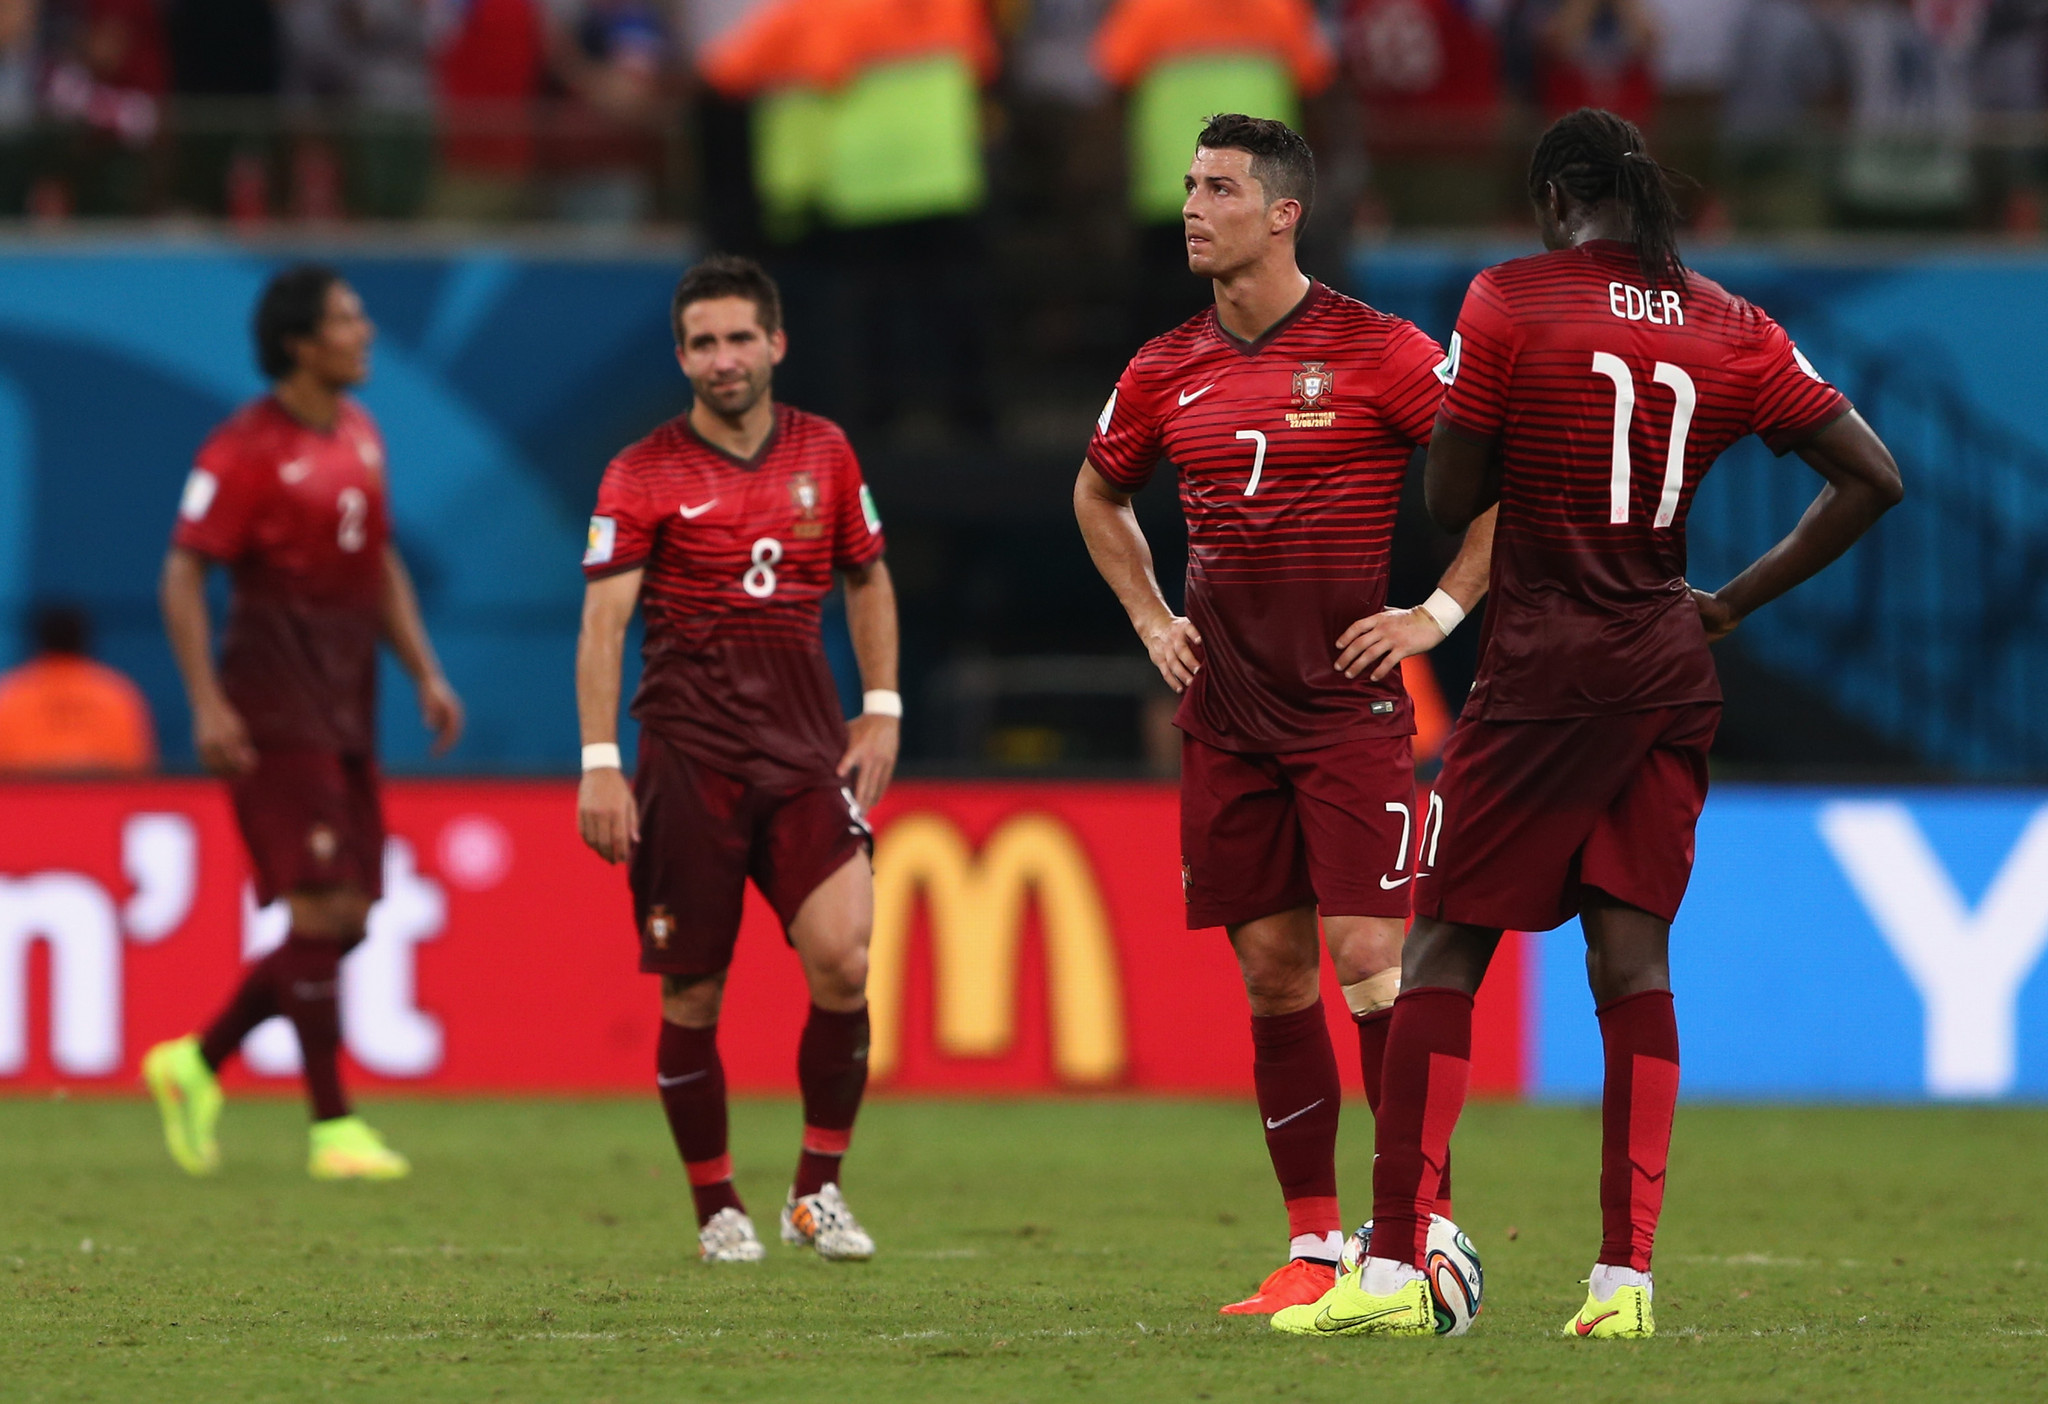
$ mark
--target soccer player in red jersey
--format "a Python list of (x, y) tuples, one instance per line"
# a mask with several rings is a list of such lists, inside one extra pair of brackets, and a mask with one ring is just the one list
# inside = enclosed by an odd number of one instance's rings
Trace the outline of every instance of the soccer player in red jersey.
[[(705, 1262), (758, 1261), (765, 1253), (731, 1179), (724, 1075), (715, 1039), (720, 1005), (749, 877), (774, 909), (802, 962), (812, 1003), (796, 1056), (805, 1117), (800, 1158), (780, 1219), (783, 1241), (840, 1261), (871, 1258), (875, 1245), (845, 1204), (839, 1173), (866, 1084), (869, 1027), (865, 988), (873, 896), (867, 812), (884, 794), (901, 740), (897, 621), (880, 522), (845, 434), (828, 420), (773, 402), (772, 375), (787, 350), (778, 289), (754, 262), (716, 256), (688, 271), (671, 307), (679, 363), (695, 394), (693, 408), (618, 455), (604, 472), (584, 563), (588, 580), (576, 668), (584, 770), (578, 811), (582, 839), (608, 862), (627, 862), (644, 970), (663, 977), (656, 1083), (693, 1192)], [(822, 647), (819, 613), (837, 572), (845, 578), (848, 623), (866, 689), (863, 716), (845, 723)], [(641, 725), (636, 773), (628, 784), (616, 742), (623, 639), (636, 603), (644, 613), (643, 675), (631, 711)]]
[[(296, 1029), (313, 1113), (309, 1169), (316, 1178), (396, 1179), (410, 1167), (351, 1111), (340, 1080), (339, 968), (342, 957), (364, 938), (370, 907), (381, 893), (384, 837), (374, 749), (377, 644), (386, 640), (418, 688), (422, 718), (444, 752), (463, 729), (463, 709), (436, 662), (408, 572), (390, 537), (383, 440), (370, 416), (347, 392), (367, 379), (373, 328), (355, 291), (330, 269), (303, 265), (276, 275), (263, 294), (254, 322), (258, 357), (273, 390), (240, 410), (207, 440), (187, 481), (160, 587), (167, 632), (186, 686), (199, 759), (227, 781), (262, 903), (285, 899), (292, 923), (284, 943), (249, 969), (231, 1000), (203, 1033), (156, 1046), (144, 1058), (144, 1077), (160, 1104), (170, 1153), (191, 1174), (217, 1169), (218, 1070), (260, 1022), (282, 1014)], [(218, 666), (212, 653), (204, 578), (214, 564), (228, 568), (234, 583)]]
[[(1400, 659), (1436, 646), (1483, 594), (1490, 520), (1476, 525), (1433, 598), (1415, 610), (1385, 609), (1392, 531), (1408, 462), (1433, 425), (1448, 368), (1441, 348), (1413, 325), (1330, 290), (1298, 270), (1294, 242), (1313, 198), (1314, 156), (1300, 136), (1276, 121), (1225, 114), (1200, 133), (1183, 216), (1191, 271), (1213, 280), (1215, 306), (1139, 350), (1101, 413), (1075, 488), (1075, 511), (1092, 556), (1169, 685), (1182, 694), (1181, 831), (1188, 927), (1225, 926), (1250, 997), (1257, 1102), (1289, 1219), (1290, 1257), (1250, 1298), (1221, 1308), (1231, 1314), (1264, 1314), (1319, 1297), (1332, 1283), (1343, 1240), (1334, 1167), (1341, 1084), (1320, 998), (1318, 922), (1357, 1025), (1367, 1101), (1378, 1106), (1385, 1035), (1398, 983), (1416, 832), (1412, 709), (1397, 672)], [(1130, 501), (1163, 458), (1177, 465), (1189, 544), (1185, 618), (1168, 608)]]
[[(1880, 439), (1764, 312), (1682, 266), (1668, 176), (1631, 122), (1585, 108), (1554, 123), (1535, 149), (1528, 183), (1547, 253), (1493, 267), (1473, 281), (1452, 343), (1453, 378), (1431, 440), (1425, 482), (1430, 512), (1454, 530), (1497, 502), (1498, 520), (1480, 673), (1445, 755), (1389, 1041), (1378, 1135), (1371, 1257), (1318, 1304), (1275, 1317), (1275, 1327), (1304, 1334), (1431, 1333), (1433, 1314), (1424, 1275), (1426, 1230), (1438, 1174), (1468, 1086), (1473, 1000), (1503, 929), (1547, 930), (1579, 915), (1605, 1052), (1601, 1183), (1603, 1235), (1586, 1303), (1564, 1328), (1573, 1337), (1644, 1337), (1654, 1333), (1650, 1268), (1678, 1084), (1678, 1041), (1668, 969), (1669, 931), (1688, 882), (1721, 698), (1708, 644), (1842, 554), (1903, 495), (1897, 467)], [(1685, 577), (1685, 518), (1699, 481), (1725, 448), (1752, 432), (1778, 453), (1795, 452), (1826, 481), (1811, 508), (1781, 543), (1715, 593), (1692, 590)]]

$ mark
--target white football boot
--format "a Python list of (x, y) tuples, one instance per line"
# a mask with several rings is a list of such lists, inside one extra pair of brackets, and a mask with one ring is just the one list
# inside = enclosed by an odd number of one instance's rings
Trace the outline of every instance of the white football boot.
[(781, 1212), (781, 1237), (785, 1243), (798, 1247), (811, 1246), (823, 1258), (834, 1261), (865, 1261), (872, 1258), (876, 1249), (872, 1238), (860, 1225), (847, 1205), (836, 1183), (827, 1183), (817, 1193), (787, 1200)]
[(707, 1263), (761, 1262), (767, 1254), (748, 1216), (740, 1210), (729, 1206), (718, 1211), (699, 1231), (700, 1259)]

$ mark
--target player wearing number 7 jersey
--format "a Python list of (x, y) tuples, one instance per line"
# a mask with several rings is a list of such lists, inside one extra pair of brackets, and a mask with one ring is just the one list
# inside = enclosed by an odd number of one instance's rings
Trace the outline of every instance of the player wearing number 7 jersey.
[[(1683, 267), (1677, 255), (1670, 181), (1630, 122), (1587, 109), (1560, 119), (1538, 143), (1528, 181), (1547, 252), (1486, 270), (1473, 283), (1457, 328), (1456, 373), (1432, 438), (1424, 485), (1433, 517), (1455, 530), (1498, 500), (1491, 594), (1479, 676), (1444, 758), (1438, 862), (1417, 877), (1417, 921), (1405, 945), (1378, 1131), (1372, 1257), (1318, 1308), (1275, 1320), (1281, 1330), (1431, 1332), (1422, 1268), (1431, 1198), (1468, 1083), (1473, 998), (1503, 929), (1547, 930), (1580, 915), (1605, 1053), (1601, 1203), (1604, 1231), (1585, 1304), (1564, 1329), (1572, 1337), (1639, 1337), (1654, 1333), (1650, 1268), (1678, 1082), (1678, 1042), (1668, 968), (1669, 931), (1688, 882), (1721, 698), (1708, 644), (1840, 555), (1903, 495), (1896, 464), (1874, 433), (1764, 312)], [(1814, 504), (1786, 539), (1713, 595), (1688, 587), (1684, 527), (1698, 482), (1725, 448), (1752, 432), (1778, 453), (1795, 452), (1826, 480)]]
[[(417, 685), (423, 718), (444, 751), (462, 730), (462, 708), (435, 661), (404, 563), (390, 539), (383, 442), (369, 414), (346, 392), (366, 380), (374, 330), (355, 291), (329, 268), (301, 265), (271, 279), (254, 318), (259, 363), (273, 390), (234, 414), (202, 447), (185, 488), (161, 584), (165, 625), (192, 707), (195, 748), (205, 767), (226, 779), (262, 904), (283, 898), (291, 918), (286, 940), (246, 970), (235, 994), (203, 1033), (158, 1045), (144, 1057), (143, 1076), (160, 1105), (171, 1155), (190, 1173), (207, 1174), (219, 1167), (214, 1125), (222, 1104), (216, 1073), (256, 1026), (277, 1015), (294, 1024), (314, 1119), (309, 1168), (317, 1178), (391, 1179), (407, 1173), (407, 1162), (350, 1112), (340, 1079), (339, 969), (342, 957), (365, 937), (369, 908), (381, 891), (384, 839), (374, 750), (375, 686), (379, 640), (386, 640)], [(204, 576), (215, 564), (227, 568), (234, 583), (218, 665), (212, 655)]]
[[(865, 1086), (869, 1033), (865, 983), (873, 898), (867, 813), (888, 786), (898, 750), (897, 624), (880, 523), (845, 435), (829, 421), (774, 402), (771, 377), (786, 348), (778, 289), (754, 262), (717, 256), (685, 273), (671, 303), (678, 362), (696, 394), (693, 408), (618, 455), (604, 472), (584, 560), (587, 584), (576, 672), (584, 767), (578, 814), (582, 839), (608, 862), (627, 862), (643, 970), (663, 977), (656, 1082), (693, 1194), (705, 1262), (757, 1261), (764, 1252), (731, 1180), (724, 1075), (715, 1039), (721, 998), (750, 877), (777, 914), (803, 965), (812, 1003), (796, 1056), (805, 1113), (802, 1150), (781, 1222), (783, 1240), (833, 1259), (867, 1259), (875, 1248), (840, 1196), (840, 1169)], [(846, 580), (848, 621), (867, 692), (863, 717), (845, 723), (820, 639), (820, 612), (838, 571)], [(645, 618), (642, 678), (631, 710), (641, 725), (636, 771), (629, 787), (616, 743), (623, 640), (636, 604)]]
[[(1257, 1103), (1289, 1221), (1289, 1259), (1229, 1314), (1266, 1314), (1318, 1297), (1332, 1283), (1343, 1240), (1334, 1169), (1341, 1083), (1320, 997), (1318, 924), (1355, 1020), (1366, 1099), (1375, 1106), (1417, 844), (1411, 706), (1397, 670), (1402, 659), (1437, 645), (1483, 593), (1489, 522), (1472, 531), (1437, 595), (1415, 610), (1385, 609), (1393, 526), (1412, 450), (1429, 435), (1449, 367), (1439, 346), (1416, 328), (1306, 278), (1297, 267), (1293, 243), (1313, 197), (1313, 156), (1300, 137), (1276, 121), (1229, 115), (1214, 118), (1197, 140), (1183, 216), (1191, 270), (1213, 280), (1215, 307), (1140, 349), (1102, 412), (1075, 489), (1076, 514), (1093, 557), (1180, 702), (1182, 868), (1189, 928), (1225, 927), (1249, 992)], [(1130, 500), (1163, 459), (1177, 466), (1188, 533), (1187, 618), (1175, 617), (1161, 595)]]

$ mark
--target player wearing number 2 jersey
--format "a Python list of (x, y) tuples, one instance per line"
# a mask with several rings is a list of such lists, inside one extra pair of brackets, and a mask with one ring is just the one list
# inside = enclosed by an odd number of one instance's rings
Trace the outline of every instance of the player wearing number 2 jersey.
[[(764, 1252), (733, 1184), (716, 1022), (749, 878), (769, 901), (802, 961), (813, 1001), (796, 1060), (805, 1109), (803, 1147), (781, 1222), (783, 1240), (840, 1260), (870, 1257), (874, 1245), (844, 1205), (839, 1174), (865, 1084), (869, 1032), (864, 983), (873, 899), (865, 812), (882, 796), (897, 756), (896, 621), (879, 520), (846, 437), (829, 421), (774, 403), (769, 386), (786, 346), (776, 285), (751, 261), (714, 257), (685, 274), (671, 307), (679, 361), (696, 394), (692, 409), (617, 456), (603, 476), (584, 561), (588, 581), (576, 676), (585, 754), (578, 818), (584, 841), (609, 862), (627, 861), (644, 970), (664, 978), (656, 1080), (697, 1208), (700, 1256), (708, 1262), (757, 1261)], [(865, 713), (848, 729), (822, 649), (819, 612), (837, 572), (846, 578), (848, 621), (867, 691)], [(628, 787), (616, 741), (621, 648), (636, 603), (645, 618), (642, 679), (631, 710), (641, 725), (636, 774)]]
[[(444, 751), (459, 735), (462, 709), (435, 662), (403, 562), (390, 541), (383, 442), (368, 413), (344, 393), (367, 377), (372, 328), (354, 291), (329, 269), (303, 266), (277, 275), (263, 295), (255, 323), (259, 358), (274, 391), (241, 410), (207, 440), (187, 481), (161, 586), (166, 625), (192, 706), (196, 749), (206, 767), (227, 779), (262, 903), (285, 899), (292, 924), (284, 942), (247, 971), (233, 999), (203, 1034), (158, 1045), (144, 1059), (144, 1077), (160, 1103), (170, 1152), (191, 1173), (211, 1173), (219, 1162), (214, 1126), (222, 1101), (215, 1073), (258, 1023), (282, 1014), (297, 1031), (313, 1116), (310, 1170), (322, 1178), (394, 1178), (407, 1164), (350, 1112), (340, 1081), (337, 986), (340, 958), (364, 937), (369, 906), (381, 891), (383, 832), (374, 750), (375, 683), (378, 641), (386, 638), (419, 687), (423, 716)], [(233, 589), (218, 667), (211, 655), (204, 575), (215, 564), (232, 572)]]
[[(1184, 216), (1191, 269), (1214, 280), (1215, 307), (1141, 349), (1100, 415), (1076, 489), (1076, 512), (1092, 553), (1169, 684), (1184, 692), (1176, 720), (1183, 733), (1181, 827), (1188, 926), (1225, 926), (1250, 994), (1258, 1103), (1289, 1220), (1290, 1259), (1230, 1313), (1266, 1313), (1319, 1296), (1331, 1283), (1342, 1240), (1334, 1166), (1341, 1083), (1319, 996), (1318, 918), (1357, 1027), (1367, 1100), (1378, 1103), (1381, 1060), (1410, 894), (1415, 823), (1411, 707), (1396, 670), (1401, 659), (1436, 645), (1483, 593), (1486, 528), (1473, 532), (1437, 595), (1416, 611), (1385, 609), (1392, 530), (1408, 462), (1433, 424), (1448, 368), (1440, 347), (1415, 327), (1304, 278), (1294, 260), (1294, 239), (1313, 195), (1313, 159), (1305, 143), (1280, 123), (1231, 115), (1213, 119), (1198, 141)], [(1129, 501), (1163, 459), (1177, 466), (1189, 545), (1184, 620), (1165, 606)]]
[[(1431, 1201), (1470, 1074), (1472, 999), (1503, 929), (1545, 930), (1580, 915), (1605, 1053), (1601, 1201), (1604, 1231), (1586, 1302), (1564, 1329), (1572, 1337), (1641, 1337), (1654, 1333), (1650, 1265), (1678, 1082), (1678, 1039), (1668, 972), (1669, 930), (1688, 881), (1720, 696), (1707, 646), (1748, 614), (1832, 562), (1901, 497), (1897, 468), (1882, 443), (1765, 313), (1681, 265), (1668, 178), (1630, 122), (1584, 109), (1559, 120), (1536, 147), (1529, 183), (1548, 253), (1486, 270), (1471, 286), (1452, 351), (1456, 371), (1431, 442), (1425, 482), (1431, 514), (1454, 530), (1498, 498), (1492, 585), (1479, 676), (1443, 760), (1440, 835), (1426, 852), (1387, 1053), (1384, 1116), (1378, 1124), (1372, 1257), (1319, 1303), (1275, 1318), (1276, 1327), (1305, 1334), (1433, 1331), (1423, 1254)], [(1712, 596), (1685, 580), (1685, 517), (1700, 479), (1727, 446), (1753, 432), (1778, 453), (1795, 452), (1827, 480), (1812, 509), (1774, 550)]]

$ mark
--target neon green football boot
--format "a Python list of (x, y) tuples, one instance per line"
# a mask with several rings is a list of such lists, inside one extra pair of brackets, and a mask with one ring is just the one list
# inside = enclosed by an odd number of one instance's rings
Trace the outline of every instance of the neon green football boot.
[(216, 1130), (224, 1099), (217, 1079), (201, 1055), (197, 1036), (190, 1035), (153, 1046), (142, 1059), (142, 1077), (156, 1102), (162, 1118), (167, 1148), (175, 1162), (190, 1175), (206, 1176), (218, 1171), (220, 1159)]
[(1568, 1337), (1584, 1339), (1646, 1339), (1656, 1334), (1650, 1288), (1642, 1286), (1619, 1286), (1605, 1302), (1595, 1300), (1589, 1288), (1588, 1299), (1574, 1317), (1564, 1325), (1563, 1334)]
[(1434, 1308), (1426, 1281), (1417, 1277), (1392, 1294), (1383, 1296), (1368, 1294), (1361, 1287), (1363, 1270), (1342, 1276), (1316, 1303), (1286, 1307), (1271, 1318), (1272, 1329), (1292, 1334), (1321, 1337), (1362, 1335), (1431, 1336), (1436, 1333)]
[(395, 1180), (409, 1175), (411, 1167), (407, 1159), (387, 1146), (380, 1135), (357, 1116), (348, 1115), (314, 1123), (310, 1131), (309, 1175), (318, 1180), (359, 1179), (377, 1181)]

